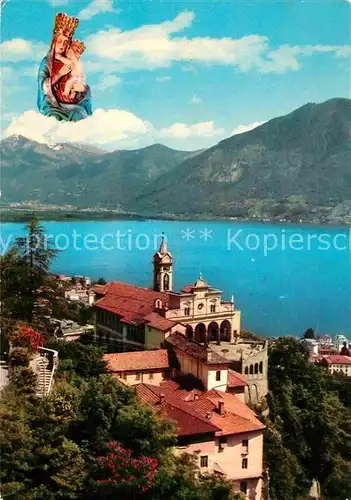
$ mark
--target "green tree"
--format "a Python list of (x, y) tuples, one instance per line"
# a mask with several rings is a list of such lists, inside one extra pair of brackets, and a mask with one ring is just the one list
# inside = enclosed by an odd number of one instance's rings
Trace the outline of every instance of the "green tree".
[(28, 349), (27, 349), (23, 347), (16, 347), (11, 350), (10, 361), (12, 367), (19, 366), (28, 366), (29, 364), (29, 359), (30, 361)]
[(12, 369), (11, 381), (11, 385), (13, 389), (17, 391), (19, 395), (22, 395), (26, 397), (28, 401), (32, 401), (34, 397), (36, 392), (37, 382), (37, 377), (31, 368), (24, 366), (19, 366)]
[[(291, 490), (291, 495), (303, 494), (306, 487), (315, 477), (320, 483), (324, 495), (333, 487), (337, 488), (337, 484), (333, 483), (333, 477), (339, 477), (332, 472), (337, 468), (339, 457), (351, 466), (350, 444), (351, 440), (350, 411), (341, 403), (337, 392), (328, 392), (328, 376), (322, 367), (310, 362), (308, 354), (299, 341), (289, 338), (282, 338), (271, 346), (269, 356), (269, 381), (270, 393), (268, 399), (271, 423), (278, 435), (267, 432), (265, 440), (265, 457), (270, 470), (272, 499), (281, 499), (280, 485), (276, 482), (279, 477), (282, 481), (294, 470), (293, 477), (298, 479), (296, 486), (302, 485), (300, 490)], [(280, 448), (285, 450), (287, 460), (274, 460), (274, 455), (279, 453)]]
[(96, 284), (100, 285), (104, 285), (107, 284), (106, 280), (102, 277), (100, 277), (96, 282)]
[(341, 355), (350, 356), (350, 351), (348, 347), (347, 348), (347, 343), (345, 342), (344, 341), (343, 346), (340, 351), (340, 353)]
[(173, 453), (166, 453), (161, 463), (151, 489), (143, 497), (148, 500), (166, 500), (170, 498), (174, 500), (243, 500), (245, 496), (233, 490), (233, 484), (225, 479), (212, 474), (208, 474), (202, 475), (197, 464), (197, 457), (184, 452), (178, 456)]
[[(0, 406), (0, 438), (1, 460), (0, 476), (2, 485), (7, 483), (24, 483), (27, 476), (31, 471), (32, 456), (34, 441), (30, 425), (28, 410), (29, 403), (21, 390), (23, 384), (11, 384), (2, 390)], [(15, 491), (17, 487), (13, 485), (9, 488), (9, 492)], [(18, 488), (22, 487), (18, 484)]]
[(60, 340), (49, 343), (48, 347), (58, 351), (60, 362), (57, 373), (59, 377), (62, 376), (68, 378), (69, 380), (88, 379), (105, 373), (106, 363), (103, 359), (104, 350), (92, 344), (85, 344), (84, 341), (69, 342), (62, 340)]
[(315, 330), (311, 328), (308, 328), (305, 332), (303, 337), (306, 339), (314, 339), (315, 337)]
[(44, 273), (48, 272), (51, 262), (57, 254), (57, 250), (52, 248), (52, 244), (48, 240), (45, 235), (44, 229), (40, 224), (38, 219), (33, 219), (26, 224), (27, 235), (23, 237), (18, 237), (16, 240), (15, 246), (19, 251), (24, 262), (28, 264), (31, 269)]

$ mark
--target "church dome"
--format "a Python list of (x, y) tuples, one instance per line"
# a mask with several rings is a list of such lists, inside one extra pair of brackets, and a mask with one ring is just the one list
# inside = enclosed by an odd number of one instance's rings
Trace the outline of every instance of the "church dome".
[(194, 288), (209, 288), (209, 287), (208, 283), (204, 280), (201, 273), (200, 274), (200, 275), (196, 282), (194, 284)]

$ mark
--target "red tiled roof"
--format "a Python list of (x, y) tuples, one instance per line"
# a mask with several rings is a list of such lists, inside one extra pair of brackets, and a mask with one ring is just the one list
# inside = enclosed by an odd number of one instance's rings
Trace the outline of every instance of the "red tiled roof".
[(174, 391), (179, 389), (179, 385), (175, 382), (172, 380), (165, 380), (161, 382), (161, 386), (165, 388), (170, 390), (174, 390)]
[(155, 312), (151, 312), (151, 313), (144, 317), (144, 320), (147, 324), (149, 326), (165, 332), (173, 327), (178, 323), (175, 323), (175, 322), (165, 318)]
[(215, 352), (211, 350), (211, 358), (207, 359), (208, 348), (193, 341), (185, 337), (182, 333), (177, 332), (167, 337), (166, 342), (177, 348), (192, 357), (198, 359), (204, 363), (209, 364), (227, 364), (229, 367), (230, 361), (221, 356)]
[[(138, 384), (136, 388), (138, 399), (145, 404), (150, 404), (157, 409), (159, 408), (166, 417), (175, 422), (177, 429), (177, 434), (180, 436), (202, 434), (207, 433), (211, 433), (215, 434), (219, 429), (205, 417), (200, 413), (193, 409), (187, 404), (170, 391), (162, 387), (143, 384)], [(161, 395), (164, 395), (164, 400), (161, 402)]]
[[(192, 435), (207, 432), (203, 430), (203, 423), (216, 427), (216, 435), (226, 435), (242, 433), (260, 430), (266, 428), (257, 418), (254, 412), (242, 402), (233, 394), (215, 390), (203, 392), (199, 391), (188, 391), (181, 390), (177, 384), (170, 384), (165, 382), (160, 386), (152, 386), (144, 384), (140, 384), (136, 386), (138, 398), (142, 403), (151, 405), (159, 408), (170, 418), (176, 421), (179, 435)], [(218, 410), (219, 405), (219, 401), (224, 402), (224, 413), (220, 414)], [(160, 397), (162, 394), (164, 398), (161, 404)], [(202, 421), (201, 425), (198, 420)]]
[(137, 371), (157, 369), (162, 370), (169, 368), (168, 355), (168, 350), (151, 350), (149, 351), (139, 351), (110, 354), (105, 354), (102, 359), (107, 362), (107, 369), (114, 372), (125, 371)]
[(351, 358), (350, 356), (340, 355), (329, 355), (327, 356), (323, 356), (323, 358), (327, 364), (342, 364), (351, 365)]
[(321, 355), (331, 355), (338, 354), (337, 349), (335, 348), (329, 347), (325, 347), (327, 348), (320, 348), (319, 352), (320, 352)]
[(105, 286), (104, 292), (104, 296), (95, 303), (95, 307), (106, 310), (119, 316), (121, 320), (127, 323), (142, 324), (146, 316), (153, 312), (156, 306), (156, 300), (161, 300), (162, 304), (162, 308), (166, 308), (170, 309), (179, 305), (179, 298), (176, 294), (170, 293), (157, 292), (153, 290), (119, 282), (112, 282)]
[(228, 369), (228, 387), (232, 388), (239, 387), (243, 387), (248, 386), (248, 384), (243, 376), (239, 373), (231, 369)]
[(177, 428), (177, 432), (178, 436), (184, 436), (189, 435), (211, 433), (215, 434), (218, 429), (209, 421), (206, 421), (195, 416), (187, 408), (187, 411), (181, 408), (177, 405), (173, 406), (167, 402), (162, 406), (162, 410), (166, 417), (175, 422)]
[(137, 394), (138, 400), (143, 404), (153, 405), (160, 404), (160, 399), (159, 394), (151, 390), (149, 385), (143, 383), (139, 383), (135, 387)]

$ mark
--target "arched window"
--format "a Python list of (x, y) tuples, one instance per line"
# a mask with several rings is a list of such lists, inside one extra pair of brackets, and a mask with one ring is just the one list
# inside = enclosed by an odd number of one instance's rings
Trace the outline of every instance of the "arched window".
[(243, 480), (242, 482), (241, 480), (240, 487), (240, 491), (245, 494), (247, 493), (247, 481)]
[(158, 298), (155, 302), (155, 308), (157, 309), (161, 309), (162, 307), (162, 301), (159, 299)]
[(169, 290), (169, 275), (167, 274), (165, 274), (163, 280), (163, 288), (166, 292), (167, 291)]
[(247, 375), (249, 372), (249, 370), (247, 366), (245, 368), (245, 374)]
[(210, 312), (212, 313), (216, 312), (216, 305), (215, 304), (211, 304), (210, 308)]
[(186, 336), (190, 339), (194, 338), (193, 337), (193, 328), (189, 325), (187, 325), (186, 328)]
[(190, 314), (190, 307), (185, 307), (184, 310), (184, 314), (185, 316), (189, 316)]
[(258, 374), (258, 363), (255, 364), (254, 373), (257, 374)]
[(250, 365), (249, 373), (252, 374), (253, 374), (253, 365)]
[(262, 375), (263, 371), (263, 363), (262, 360), (259, 364), (259, 373), (261, 373)]

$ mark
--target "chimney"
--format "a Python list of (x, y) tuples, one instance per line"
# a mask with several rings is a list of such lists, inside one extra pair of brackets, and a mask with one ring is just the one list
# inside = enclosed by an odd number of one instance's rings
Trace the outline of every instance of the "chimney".
[(209, 348), (207, 348), (206, 353), (206, 360), (207, 362), (212, 360), (212, 350)]
[(162, 392), (159, 396), (159, 403), (161, 404), (163, 403), (165, 399), (165, 396)]
[(198, 394), (194, 394), (194, 399), (196, 402), (199, 398), (199, 395)]
[(210, 420), (211, 418), (211, 412), (209, 411), (207, 412), (206, 413), (206, 419)]
[(220, 415), (223, 415), (224, 413), (224, 402), (223, 400), (219, 400), (218, 403), (218, 411)]

